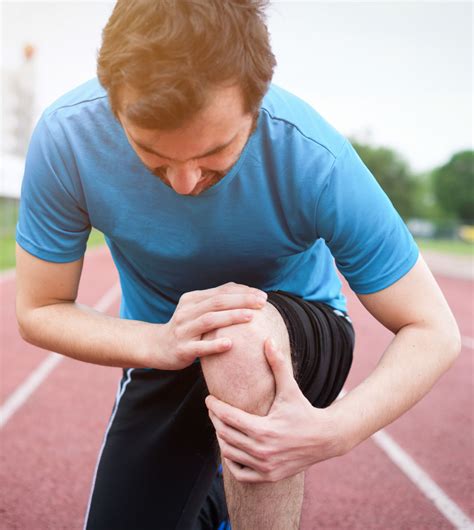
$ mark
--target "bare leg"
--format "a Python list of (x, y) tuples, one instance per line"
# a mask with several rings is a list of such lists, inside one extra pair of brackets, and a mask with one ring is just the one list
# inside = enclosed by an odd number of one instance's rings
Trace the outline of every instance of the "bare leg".
[[(265, 415), (273, 402), (275, 391), (274, 379), (264, 355), (263, 346), (265, 338), (271, 337), (282, 352), (290, 357), (290, 347), (286, 327), (279, 313), (272, 305), (267, 303), (262, 310), (258, 311), (250, 323), (236, 325), (207, 334), (204, 338), (219, 336), (231, 337), (234, 345), (230, 351), (201, 359), (204, 375), (211, 394), (228, 403), (254, 414)], [(228, 508), (233, 530), (295, 530), (299, 528), (304, 486), (304, 473), (273, 483), (252, 483), (238, 482), (223, 463), (224, 483)]]

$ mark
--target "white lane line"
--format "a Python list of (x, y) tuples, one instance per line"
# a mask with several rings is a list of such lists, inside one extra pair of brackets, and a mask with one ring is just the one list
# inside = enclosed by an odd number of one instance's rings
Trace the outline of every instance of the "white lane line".
[[(4, 426), (15, 413), (29, 398), (42, 383), (57, 365), (63, 360), (64, 356), (51, 351), (46, 358), (8, 398), (0, 408), (0, 430)], [(105, 312), (113, 304), (120, 295), (120, 285), (118, 282), (104, 294), (94, 307), (96, 311)]]
[(470, 337), (466, 336), (462, 336), (462, 345), (468, 348), (473, 349), (474, 349), (474, 339)]
[(109, 289), (97, 303), (94, 307), (95, 310), (99, 312), (103, 312), (107, 311), (120, 295), (121, 293), (120, 283), (118, 281), (113, 287)]
[[(474, 523), (461, 509), (435, 482), (395, 441), (382, 429), (371, 436), (375, 444), (379, 446), (395, 464), (436, 507), (442, 514), (447, 519), (459, 530), (474, 530)], [(348, 393), (343, 389), (338, 397), (338, 400)]]
[(454, 526), (457, 529), (467, 530), (474, 529), (474, 523), (461, 509), (435, 482), (388, 434), (383, 430), (376, 433), (372, 436), (375, 442), (388, 456), (408, 477), (437, 508)]
[(62, 356), (52, 351), (47, 357), (30, 375), (7, 399), (0, 409), (0, 428), (2, 428), (19, 408), (27, 401), (30, 396), (40, 385), (44, 381), (48, 375), (56, 366), (62, 360)]

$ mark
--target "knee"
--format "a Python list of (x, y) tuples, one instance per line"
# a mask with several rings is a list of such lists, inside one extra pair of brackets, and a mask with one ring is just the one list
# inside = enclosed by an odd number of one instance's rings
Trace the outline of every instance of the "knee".
[(232, 341), (232, 348), (224, 353), (201, 358), (203, 371), (210, 393), (222, 400), (251, 413), (265, 415), (272, 404), (275, 392), (275, 385), (273, 375), (264, 355), (264, 343), (267, 338), (271, 337), (280, 349), (290, 356), (290, 346), (286, 327), (279, 313), (271, 304), (267, 303), (261, 310), (256, 310), (253, 318), (249, 323), (239, 324), (213, 331), (203, 336), (203, 340), (219, 337), (229, 337)]

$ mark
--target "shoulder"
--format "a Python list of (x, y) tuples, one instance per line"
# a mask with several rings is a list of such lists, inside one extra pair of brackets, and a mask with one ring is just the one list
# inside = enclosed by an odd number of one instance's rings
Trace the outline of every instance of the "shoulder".
[(110, 108), (107, 93), (95, 77), (63, 95), (45, 109), (37, 125), (37, 135), (44, 137), (49, 144), (54, 144), (56, 149), (69, 154), (74, 152), (80, 155), (83, 151), (89, 152), (100, 150), (100, 156), (105, 156), (104, 149), (114, 141), (113, 137), (122, 138), (120, 126)]
[(60, 124), (64, 126), (79, 126), (88, 127), (94, 123), (111, 122), (114, 118), (109, 106), (107, 93), (95, 77), (71, 90), (60, 97), (44, 110), (42, 118), (49, 126), (54, 126)]
[(59, 112), (63, 112), (67, 113), (69, 108), (70, 109), (95, 106), (98, 103), (103, 103), (107, 101), (107, 93), (95, 77), (69, 91), (60, 97), (45, 109), (44, 114), (47, 117)]
[(297, 96), (272, 83), (264, 98), (261, 109), (271, 128), (283, 132), (285, 136), (289, 135), (299, 137), (299, 140), (318, 150), (326, 151), (332, 158), (336, 158), (346, 142), (346, 138), (328, 122), (309, 104)]
[(127, 142), (120, 126), (110, 109), (107, 94), (95, 78), (66, 93), (45, 109), (36, 126), (31, 139), (29, 149), (30, 157), (46, 160), (60, 166), (71, 174), (87, 174), (95, 171), (98, 164), (103, 165), (110, 161), (114, 161), (118, 153), (126, 152)]

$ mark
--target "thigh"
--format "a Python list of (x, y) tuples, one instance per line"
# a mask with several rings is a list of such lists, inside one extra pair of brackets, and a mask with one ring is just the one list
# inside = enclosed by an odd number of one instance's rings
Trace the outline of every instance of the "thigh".
[(352, 364), (355, 334), (350, 319), (347, 314), (336, 310), (321, 302), (309, 302), (284, 291), (268, 292), (268, 302), (275, 306), (280, 313), (288, 329), (294, 371), (296, 379), (302, 391), (311, 403), (318, 408), (328, 407), (336, 398), (340, 392), (347, 378)]
[(218, 455), (214, 431), (209, 419), (204, 399), (208, 392), (199, 364), (195, 364), (183, 370), (175, 371), (132, 369), (124, 371), (124, 375), (101, 453), (95, 479), (85, 529), (90, 530), (105, 530), (157, 529), (170, 530), (192, 528), (215, 475)]

